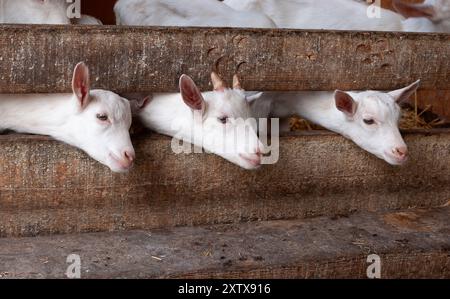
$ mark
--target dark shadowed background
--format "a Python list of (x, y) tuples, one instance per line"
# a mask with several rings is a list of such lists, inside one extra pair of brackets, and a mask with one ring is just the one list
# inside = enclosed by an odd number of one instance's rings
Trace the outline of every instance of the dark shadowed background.
[(113, 7), (116, 1), (117, 0), (88, 0), (90, 1), (83, 0), (82, 3), (82, 12), (96, 17), (100, 19), (105, 24), (115, 24), (115, 16), (113, 11)]

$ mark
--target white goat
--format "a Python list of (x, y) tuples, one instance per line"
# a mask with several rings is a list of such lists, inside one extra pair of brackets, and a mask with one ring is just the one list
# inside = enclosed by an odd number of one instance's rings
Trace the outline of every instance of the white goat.
[(183, 26), (222, 27), (241, 27), (272, 28), (276, 26), (273, 21), (265, 15), (257, 12), (243, 12), (237, 11), (222, 3), (216, 0), (154, 0), (150, 1), (146, 0), (119, 0), (116, 4), (114, 8), (118, 25), (136, 25), (159, 26)]
[[(71, 20), (68, 15), (69, 3), (64, 0), (0, 0), (0, 23), (25, 24), (71, 24)], [(81, 15), (81, 17), (72, 19), (72, 24), (87, 25), (102, 25), (101, 21), (89, 15)]]
[(407, 87), (390, 92), (369, 91), (359, 92), (346, 92), (342, 91), (328, 92), (274, 92), (266, 93), (252, 104), (252, 114), (256, 115), (262, 110), (263, 115), (267, 113), (268, 107), (271, 112), (271, 117), (285, 118), (294, 115), (298, 115), (325, 128), (338, 133), (350, 139), (365, 150), (393, 165), (400, 165), (407, 161), (408, 154), (407, 147), (403, 140), (399, 131), (398, 124), (400, 113), (399, 103), (409, 98), (417, 89), (419, 85), (419, 80)]
[(247, 169), (254, 169), (260, 166), (264, 147), (259, 140), (256, 131), (256, 122), (246, 122), (251, 117), (249, 103), (259, 97), (260, 93), (249, 98), (245, 96), (245, 92), (241, 89), (238, 78), (234, 77), (232, 89), (226, 88), (225, 83), (213, 72), (211, 76), (215, 91), (201, 93), (191, 78), (186, 75), (180, 76), (180, 93), (160, 94), (154, 94), (152, 98), (147, 99), (140, 104), (135, 103), (138, 116), (147, 127), (159, 133), (168, 135), (203, 148), (208, 151), (221, 156), (229, 161)]
[(31, 24), (70, 24), (70, 20), (67, 14), (67, 4), (65, 0), (0, 0), (0, 23)]
[(111, 171), (120, 172), (126, 171), (132, 166), (135, 154), (129, 134), (132, 118), (129, 102), (112, 92), (103, 90), (90, 90), (89, 70), (84, 63), (79, 63), (75, 68), (72, 82), (73, 94), (0, 94), (0, 130), (11, 130), (21, 133), (48, 135), (81, 149), (100, 162), (110, 167)]
[(450, 32), (450, 0), (427, 0), (425, 4), (406, 4), (399, 0), (394, 0), (394, 4), (405, 17), (419, 17), (405, 20), (401, 15), (389, 10), (373, 6), (369, 8), (363, 1), (344, 0), (225, 0), (224, 3), (237, 10), (246, 11), (253, 11), (263, 13), (273, 19), (277, 26), (281, 28), (312, 29), (386, 31), (411, 31), (434, 32)]
[(369, 18), (367, 13), (368, 9), (367, 4), (360, 2), (351, 0), (244, 0), (225, 0), (224, 3), (237, 10), (246, 11), (256, 11), (268, 15), (275, 23), (279, 28), (310, 29), (330, 29), (353, 30), (380, 30), (397, 31), (401, 30), (401, 22), (403, 18), (397, 14), (389, 10), (381, 9), (381, 14), (382, 18)]

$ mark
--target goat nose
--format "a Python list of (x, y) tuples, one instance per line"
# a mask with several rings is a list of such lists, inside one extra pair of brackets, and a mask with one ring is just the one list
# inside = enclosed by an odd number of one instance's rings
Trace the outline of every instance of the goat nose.
[(135, 153), (131, 151), (125, 151), (124, 154), (125, 159), (129, 162), (133, 162), (135, 159)]
[(394, 155), (399, 156), (397, 157), (403, 158), (407, 156), (408, 154), (408, 150), (406, 146), (400, 146), (402, 147), (397, 147), (393, 149), (393, 151)]

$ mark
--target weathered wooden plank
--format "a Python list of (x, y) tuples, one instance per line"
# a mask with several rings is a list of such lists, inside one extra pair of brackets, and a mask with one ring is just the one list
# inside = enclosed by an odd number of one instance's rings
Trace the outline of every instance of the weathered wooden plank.
[(450, 192), (450, 131), (436, 131), (432, 133), (412, 133), (405, 136), (411, 152), (411, 160), (403, 167), (393, 167), (363, 151), (342, 137), (329, 133), (285, 137), (281, 138), (280, 161), (275, 165), (268, 165), (254, 172), (244, 170), (215, 156), (204, 154), (176, 155), (172, 153), (170, 139), (158, 135), (135, 137), (134, 142), (138, 158), (136, 167), (128, 174), (122, 175), (114, 174), (79, 151), (43, 137), (9, 136), (0, 136), (0, 236), (32, 236), (41, 234), (123, 230), (128, 229), (147, 229), (177, 226), (222, 223), (235, 223), (256, 220), (292, 219), (323, 215), (347, 214), (356, 211), (371, 211), (418, 207), (438, 206), (448, 201)]
[(224, 225), (208, 227), (190, 227), (151, 231), (135, 231), (123, 233), (102, 233), (15, 239), (0, 239), (0, 274), (7, 278), (64, 278), (68, 265), (65, 261), (70, 254), (77, 254), (81, 257), (82, 278), (316, 278), (367, 278), (367, 257), (371, 254), (377, 254), (381, 260), (381, 278), (450, 278), (450, 239), (448, 235), (450, 228), (450, 207), (429, 210), (410, 210), (393, 213), (363, 213), (344, 218), (331, 219), (326, 217), (304, 220), (258, 222), (236, 225)]
[[(417, 98), (418, 102), (417, 103), (419, 108), (424, 109), (429, 108), (427, 110), (439, 116), (444, 120), (448, 122), (450, 121), (450, 90), (422, 90), (417, 93)], [(410, 101), (411, 104), (414, 105), (414, 96)]]
[(450, 85), (450, 34), (429, 34), (374, 32), (349, 32), (255, 29), (223, 29), (127, 27), (104, 26), (96, 28), (49, 26), (31, 26), (3, 25), (0, 29), (0, 92), (69, 92), (72, 68), (77, 61), (84, 60), (91, 66), (94, 87), (111, 89), (118, 92), (165, 91), (174, 91), (178, 89), (178, 78), (183, 73), (190, 74), (203, 89), (209, 89), (209, 73), (213, 70), (218, 71), (225, 78), (231, 79), (232, 74), (236, 72), (241, 76), (245, 89), (252, 90), (328, 90), (337, 88), (346, 89), (390, 89), (402, 86), (419, 78), (423, 80), (422, 89), (447, 89)]

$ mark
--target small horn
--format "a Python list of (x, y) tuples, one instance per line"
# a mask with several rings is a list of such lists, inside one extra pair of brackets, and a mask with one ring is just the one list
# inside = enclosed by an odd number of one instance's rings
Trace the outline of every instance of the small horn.
[(233, 77), (233, 89), (238, 89), (242, 90), (241, 83), (240, 85), (239, 77), (235, 74)]
[(213, 87), (215, 91), (224, 91), (224, 90), (226, 87), (226, 85), (222, 79), (214, 72), (212, 72), (211, 75), (211, 80), (213, 84)]

